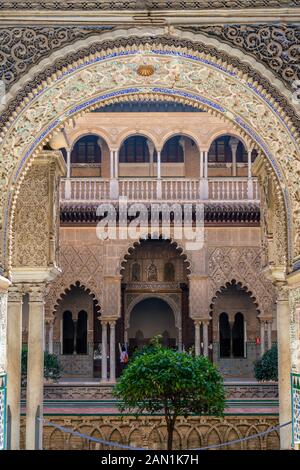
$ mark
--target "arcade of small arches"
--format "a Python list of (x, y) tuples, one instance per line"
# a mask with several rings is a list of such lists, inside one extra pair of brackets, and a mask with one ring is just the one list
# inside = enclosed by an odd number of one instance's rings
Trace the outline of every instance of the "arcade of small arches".
[[(91, 176), (91, 167), (93, 171), (93, 176), (98, 176), (114, 178), (143, 176), (148, 177), (186, 177), (185, 158), (189, 157), (186, 165), (190, 164), (191, 157), (195, 159), (198, 165), (192, 164), (199, 178), (215, 176), (252, 176), (251, 167), (257, 155), (257, 150), (247, 148), (240, 136), (224, 134), (214, 138), (208, 145), (208, 150), (199, 150), (205, 148), (207, 144), (202, 142), (197, 138), (184, 135), (174, 135), (170, 137), (162, 144), (161, 150), (157, 149), (151, 138), (144, 135), (132, 135), (123, 139), (118, 151), (111, 150), (105, 139), (98, 134), (86, 134), (78, 137), (70, 144), (70, 148), (62, 148), (67, 165), (67, 178), (79, 176)], [(217, 171), (218, 164), (225, 164), (228, 168), (226, 172)], [(140, 171), (135, 170), (140, 164)], [(54, 141), (52, 145), (59, 145)], [(173, 163), (175, 168), (170, 168)], [(109, 155), (109, 166), (107, 161)], [(247, 166), (247, 170), (243, 169)]]

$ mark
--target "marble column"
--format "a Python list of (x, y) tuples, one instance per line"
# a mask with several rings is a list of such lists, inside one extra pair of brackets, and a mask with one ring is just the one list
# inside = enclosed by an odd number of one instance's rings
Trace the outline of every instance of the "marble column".
[(239, 141), (235, 138), (231, 138), (230, 141), (230, 145), (232, 153), (232, 176), (234, 176), (234, 178), (237, 174), (237, 157), (236, 159), (237, 153), (237, 149)]
[[(7, 290), (10, 284), (10, 281), (4, 277), (0, 275), (0, 375), (5, 378), (0, 379), (0, 384), (2, 379), (5, 382), (6, 379), (5, 376), (7, 372), (7, 296), (8, 298)], [(0, 435), (4, 437), (2, 447), (0, 443), (0, 451), (5, 449), (6, 441), (5, 443), (6, 429), (6, 419), (7, 413), (6, 413), (3, 420), (0, 420)]]
[(33, 450), (42, 449), (42, 434), (43, 424), (41, 420), (43, 419), (43, 398), (44, 354), (44, 285), (32, 285), (29, 291), (29, 306), (28, 339), (27, 387), (26, 418), (26, 450)]
[(71, 150), (68, 148), (66, 148), (67, 156), (67, 177), (65, 181), (65, 199), (71, 199)]
[(114, 150), (110, 150), (110, 179), (113, 179), (114, 177)]
[(203, 178), (204, 174), (204, 151), (200, 151), (200, 173), (199, 175), (200, 179)]
[(208, 332), (209, 320), (204, 320), (203, 322), (202, 320), (203, 330), (203, 355), (206, 357), (208, 357)]
[(157, 179), (160, 179), (161, 177), (161, 151), (159, 150), (157, 150)]
[(115, 326), (116, 322), (115, 321), (111, 321), (109, 322), (110, 328), (110, 382), (115, 383), (116, 377), (116, 358), (115, 337)]
[(260, 322), (260, 350), (261, 358), (265, 352), (265, 321), (261, 319)]
[(10, 436), (8, 436), (9, 450), (16, 450), (20, 449), (20, 411), (21, 389), (21, 359), (22, 337), (22, 309), (23, 299), (22, 286), (15, 285), (11, 287), (8, 294), (8, 306), (7, 329), (7, 334), (8, 338), (7, 345), (7, 402), (10, 412)]
[[(279, 398), (279, 422), (282, 424), (291, 421), (291, 387), (290, 383), (291, 363), (290, 332), (290, 317), (289, 294), (288, 288), (283, 284), (277, 284), (277, 331), (278, 355), (278, 376)], [(280, 449), (291, 449), (291, 425), (280, 428)]]
[(201, 321), (197, 320), (194, 320), (195, 330), (195, 355), (198, 356), (199, 356), (201, 351), (200, 350), (200, 329)]
[(50, 321), (49, 323), (48, 338), (48, 352), (51, 354), (53, 354), (53, 337), (54, 321)]
[(107, 321), (101, 321), (102, 331), (102, 358), (101, 377), (101, 381), (105, 383), (107, 382)]
[(115, 156), (115, 166), (114, 177), (117, 178), (118, 178), (119, 174), (119, 152), (117, 151), (114, 152)]

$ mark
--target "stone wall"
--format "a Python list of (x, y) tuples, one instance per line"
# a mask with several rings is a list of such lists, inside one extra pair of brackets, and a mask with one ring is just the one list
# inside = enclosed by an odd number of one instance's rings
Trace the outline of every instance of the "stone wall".
[[(137, 418), (130, 416), (45, 416), (45, 420), (60, 425), (70, 428), (94, 437), (127, 445), (155, 450), (164, 449), (166, 442), (166, 429), (163, 416), (144, 416)], [(226, 416), (225, 418), (201, 417), (178, 418), (174, 439), (174, 449), (192, 449), (231, 441), (265, 431), (274, 426), (278, 426), (278, 416), (250, 416), (244, 415), (242, 416)], [(93, 450), (110, 449), (97, 443), (88, 441), (77, 436), (72, 436), (50, 426), (44, 426), (43, 446), (45, 450)], [(270, 434), (244, 442), (224, 447), (224, 450), (272, 450), (279, 449), (279, 437), (277, 431), (272, 431)], [(21, 448), (24, 448), (24, 417), (21, 432)]]

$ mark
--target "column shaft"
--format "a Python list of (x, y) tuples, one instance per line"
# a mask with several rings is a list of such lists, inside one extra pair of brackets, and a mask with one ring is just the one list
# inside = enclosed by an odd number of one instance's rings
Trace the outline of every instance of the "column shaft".
[(248, 178), (250, 179), (252, 176), (251, 167), (252, 169), (252, 152), (250, 149), (248, 152)]
[(53, 322), (50, 322), (49, 324), (48, 341), (48, 352), (51, 354), (53, 354), (53, 329), (54, 327)]
[(208, 357), (208, 329), (209, 321), (203, 321), (203, 355), (206, 357)]
[(115, 153), (115, 178), (118, 178), (119, 168), (119, 155), (118, 151), (113, 152)]
[(102, 382), (107, 382), (107, 324), (106, 320), (101, 322), (102, 328), (102, 365), (101, 370), (102, 368), (101, 378)]
[(157, 178), (160, 179), (161, 177), (161, 152), (159, 151), (157, 151)]
[(110, 179), (114, 178), (114, 150), (110, 150)]
[(265, 323), (266, 322), (262, 321), (260, 323), (260, 336), (261, 342), (260, 346), (261, 350), (261, 355), (262, 357), (265, 352)]
[(197, 321), (194, 321), (195, 327), (195, 355), (198, 356), (200, 355), (200, 326), (201, 322)]
[(17, 288), (13, 287), (8, 297), (8, 307), (7, 330), (8, 335), (7, 350), (7, 401), (10, 411), (10, 435), (8, 440), (9, 448), (12, 450), (16, 450), (20, 449), (20, 411), (21, 389), (21, 359), (22, 337), (22, 294)]
[(200, 178), (203, 178), (204, 174), (204, 151), (200, 151)]
[(203, 154), (204, 152), (204, 178), (207, 178), (208, 176), (208, 151), (204, 151)]
[(41, 420), (43, 417), (43, 388), (44, 366), (44, 302), (41, 293), (38, 289), (32, 290), (29, 294), (28, 352), (27, 375), (26, 411), (26, 450), (42, 449), (42, 434), (43, 424)]
[[(278, 352), (278, 376), (279, 398), (279, 419), (281, 425), (291, 420), (291, 387), (290, 382), (291, 362), (290, 339), (290, 313), (288, 293), (277, 300), (277, 330)], [(291, 426), (287, 426), (280, 429), (280, 445), (281, 449), (291, 449)]]
[(236, 157), (237, 149), (237, 145), (232, 145), (231, 149), (232, 151), (232, 176), (236, 176), (237, 174), (237, 164)]
[(115, 382), (116, 376), (115, 366), (116, 367), (115, 361), (116, 363), (115, 356), (115, 321), (109, 322), (110, 326), (110, 382)]

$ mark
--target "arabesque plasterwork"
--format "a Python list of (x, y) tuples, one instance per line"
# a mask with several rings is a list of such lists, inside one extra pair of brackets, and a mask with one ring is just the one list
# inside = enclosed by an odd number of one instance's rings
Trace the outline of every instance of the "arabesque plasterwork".
[[(290, 201), (296, 225), (295, 215), (300, 204), (297, 198), (300, 164), (297, 147), (283, 122), (248, 84), (247, 77), (241, 77), (232, 72), (227, 72), (220, 66), (208, 65), (202, 61), (203, 55), (193, 54), (193, 60), (180, 55), (189, 52), (160, 47), (156, 51), (132, 50), (115, 51), (122, 56), (99, 60), (90, 56), (90, 65), (75, 64), (72, 71), (55, 77), (31, 100), (27, 98), (27, 107), (18, 115), (13, 117), (10, 128), (4, 137), (0, 150), (5, 157), (5, 163), (1, 168), (2, 183), (1, 205), (4, 206), (11, 176), (16, 181), (26, 156), (30, 157), (40, 142), (49, 138), (52, 131), (60, 126), (71, 117), (100, 102), (109, 100), (125, 93), (131, 96), (140, 92), (168, 94), (184, 97), (194, 103), (201, 96), (201, 107), (205, 105), (241, 126), (256, 139), (273, 160), (276, 172), (288, 189), (285, 199), (286, 206)], [(155, 73), (147, 78), (139, 76), (136, 72), (137, 66), (143, 60), (154, 67)], [(291, 257), (300, 254), (300, 242), (294, 233), (294, 239), (297, 243)]]
[(292, 371), (296, 373), (300, 373), (300, 288), (295, 288), (290, 290), (289, 298), (291, 314), (290, 319), (290, 327), (291, 349), (291, 365)]
[(63, 242), (60, 247), (60, 262), (61, 274), (50, 284), (48, 292), (45, 299), (45, 306), (46, 316), (51, 317), (57, 308), (58, 302), (65, 293), (66, 289), (70, 288), (71, 285), (76, 285), (77, 282), (95, 296), (95, 300), (98, 304), (102, 300), (103, 284), (103, 249), (101, 245), (84, 246), (72, 246), (68, 244), (64, 245)]
[(251, 292), (251, 296), (256, 304), (259, 311), (260, 317), (272, 319), (275, 301), (275, 292), (271, 282), (265, 276), (263, 272), (262, 257), (262, 249), (253, 247), (215, 247), (209, 249), (209, 273), (210, 277), (209, 292), (210, 302), (215, 297), (218, 291), (228, 283), (234, 281), (241, 284), (246, 291)]

